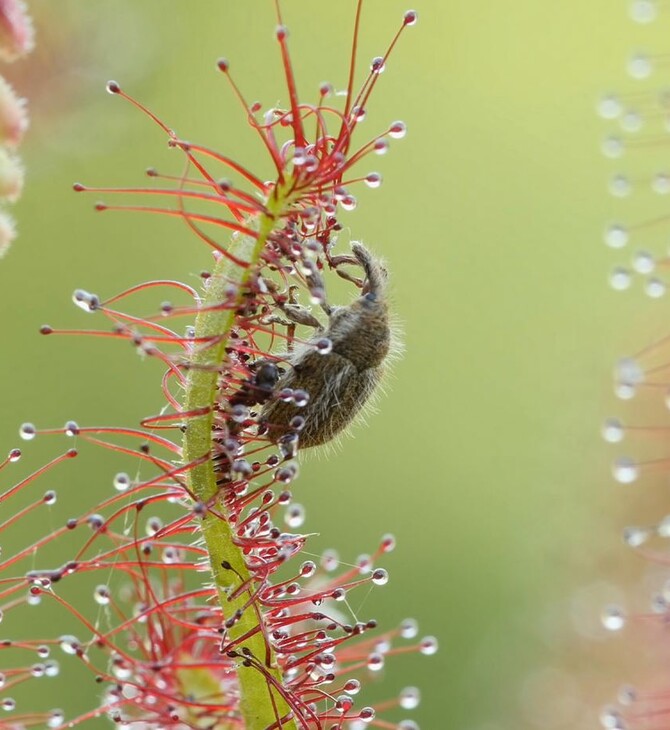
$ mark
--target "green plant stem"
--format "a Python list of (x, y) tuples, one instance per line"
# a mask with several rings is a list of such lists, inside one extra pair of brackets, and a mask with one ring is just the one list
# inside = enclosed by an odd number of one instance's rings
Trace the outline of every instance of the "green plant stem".
[[(192, 366), (188, 373), (184, 403), (186, 412), (203, 411), (204, 415), (188, 418), (183, 443), (184, 463), (190, 463), (211, 455), (214, 412), (220, 368), (226, 357), (225, 351), (236, 316), (234, 308), (215, 309), (226, 297), (225, 292), (231, 283), (238, 285), (238, 297), (240, 302), (250, 275), (278, 219), (277, 214), (288, 204), (278, 191), (268, 202), (269, 212), (258, 217), (258, 238), (242, 237), (233, 240), (229, 251), (237, 259), (249, 263), (247, 267), (240, 266), (224, 256), (218, 261), (208, 281), (202, 312), (196, 317), (195, 332), (196, 341), (208, 343), (195, 348), (191, 361)], [(229, 618), (240, 610), (240, 617), (229, 630), (231, 640), (245, 638), (235, 645), (236, 650), (247, 648), (256, 660), (265, 665), (267, 672), (278, 686), (283, 681), (274, 654), (265, 637), (260, 614), (256, 606), (243, 607), (254, 587), (240, 547), (235, 543), (233, 533), (227, 521), (208, 512), (201, 522), (202, 534), (207, 548), (214, 581), (224, 617)], [(265, 730), (290, 711), (286, 701), (263, 673), (254, 668), (239, 665), (240, 704), (246, 730)], [(208, 503), (218, 492), (212, 458), (206, 458), (188, 471), (188, 486), (200, 501)], [(249, 586), (250, 590), (231, 595), (243, 582)], [(281, 726), (289, 730), (296, 730), (296, 723), (292, 719)], [(223, 569), (222, 564), (229, 564), (233, 569)]]

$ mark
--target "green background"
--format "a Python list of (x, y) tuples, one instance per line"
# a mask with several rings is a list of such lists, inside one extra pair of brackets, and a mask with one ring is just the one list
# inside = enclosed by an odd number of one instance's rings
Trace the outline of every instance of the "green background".
[[(629, 51), (660, 39), (659, 27), (636, 27), (627, 19), (626, 2), (420, 0), (420, 23), (406, 33), (387, 66), (363, 127), (371, 135), (396, 118), (406, 121), (410, 133), (384, 157), (365, 160), (363, 172), (377, 168), (386, 180), (380, 191), (358, 189), (359, 209), (343, 217), (350, 234), (387, 258), (392, 276), (394, 309), (405, 333), (406, 354), (397, 365), (379, 412), (335, 453), (307, 458), (293, 493), (308, 509), (307, 529), (319, 533), (310, 548), (336, 547), (347, 561), (374, 549), (382, 533), (395, 533), (399, 548), (384, 561), (392, 580), (354, 608), (390, 627), (410, 614), (441, 641), (436, 657), (407, 656), (389, 662), (380, 698), (408, 684), (421, 686), (425, 700), (413, 716), (424, 729), (492, 730), (498, 728), (595, 726), (597, 706), (626, 676), (600, 682), (604, 666), (596, 643), (578, 663), (571, 656), (570, 602), (576, 591), (599, 580), (608, 549), (623, 561), (616, 489), (608, 481), (608, 453), (597, 432), (610, 409), (610, 368), (617, 357), (661, 331), (660, 308), (638, 293), (616, 294), (607, 287), (607, 273), (617, 259), (601, 242), (603, 226), (623, 205), (607, 196), (606, 181), (615, 168), (598, 153), (607, 126), (594, 114), (598, 95), (625, 84), (623, 64)], [(154, 217), (92, 212), (95, 199), (70, 192), (74, 180), (103, 185), (143, 185), (143, 169), (151, 165), (180, 174), (181, 166), (167, 153), (163, 134), (128, 105), (105, 94), (104, 83), (114, 77), (183, 135), (237, 158), (264, 177), (269, 162), (214, 63), (225, 55), (246, 97), (271, 105), (285, 102), (271, 1), (83, 0), (33, 1), (39, 47), (34, 57), (7, 71), (32, 106), (32, 127), (22, 149), (28, 171), (25, 194), (15, 209), (21, 235), (0, 265), (0, 313), (2, 328), (0, 445), (16, 446), (21, 421), (57, 427), (71, 417), (82, 424), (133, 424), (162, 407), (157, 364), (140, 360), (128, 345), (88, 338), (39, 338), (38, 326), (93, 328), (101, 323), (72, 306), (69, 294), (79, 286), (105, 297), (146, 279), (175, 278), (197, 286), (199, 272), (209, 266), (209, 253), (179, 223)], [(283, 7), (302, 96), (311, 101), (322, 79), (344, 87), (355, 3), (285, 0)], [(50, 480), (73, 515), (107, 493), (115, 468), (113, 458), (98, 454), (66, 467)], [(367, 0), (363, 16), (361, 69), (385, 48), (407, 8), (405, 0)], [(580, 694), (574, 714), (565, 717), (528, 697), (549, 666), (554, 700)], [(63, 441), (41, 439), (24, 447), (26, 460), (2, 475), (3, 484), (62, 449)], [(50, 704), (89, 706), (83, 687), (72, 681)]]

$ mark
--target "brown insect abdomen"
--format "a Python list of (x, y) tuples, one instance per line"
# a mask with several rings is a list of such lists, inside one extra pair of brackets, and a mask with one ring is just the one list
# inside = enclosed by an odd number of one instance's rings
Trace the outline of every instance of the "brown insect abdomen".
[(370, 368), (360, 371), (346, 358), (334, 352), (324, 355), (310, 351), (278, 383), (277, 389), (305, 390), (310, 396), (306, 406), (300, 407), (291, 402), (276, 400), (263, 407), (260, 420), (267, 427), (269, 439), (276, 442), (283, 436), (296, 431), (290, 422), (298, 415), (304, 420), (304, 427), (298, 432), (300, 449), (324, 444), (343, 431), (356, 417), (372, 393), (381, 375), (381, 368)]

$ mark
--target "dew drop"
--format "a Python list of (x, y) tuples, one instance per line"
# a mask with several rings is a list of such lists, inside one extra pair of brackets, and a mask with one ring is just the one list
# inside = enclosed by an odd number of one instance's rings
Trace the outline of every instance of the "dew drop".
[(665, 195), (670, 193), (670, 175), (666, 173), (658, 173), (652, 178), (651, 185), (652, 191), (660, 195)]
[(620, 100), (615, 95), (606, 95), (599, 100), (597, 106), (597, 111), (600, 117), (606, 119), (614, 119), (622, 113), (622, 108)]
[(111, 600), (111, 593), (109, 587), (106, 585), (98, 585), (94, 591), (94, 599), (97, 604), (102, 605), (108, 605)]
[(642, 369), (635, 359), (631, 358), (621, 358), (616, 366), (616, 374), (618, 382), (629, 384), (633, 386), (638, 385), (644, 381), (644, 373)]
[(438, 642), (436, 637), (432, 636), (428, 636), (423, 638), (420, 643), (420, 650), (421, 654), (426, 655), (434, 655), (438, 650)]
[(321, 557), (321, 567), (328, 572), (332, 572), (338, 568), (340, 564), (340, 560), (339, 555), (334, 549), (329, 549), (324, 551)]
[(379, 173), (373, 172), (366, 175), (365, 180), (365, 184), (369, 187), (374, 189), (380, 187), (382, 181), (382, 177)]
[(649, 274), (655, 269), (655, 262), (653, 256), (647, 251), (637, 251), (633, 257), (632, 265), (635, 271), (641, 274)]
[(419, 725), (412, 720), (406, 719), (401, 721), (398, 725), (398, 730), (420, 730)]
[(407, 10), (404, 15), (404, 25), (409, 26), (413, 26), (417, 23), (418, 19), (418, 13), (413, 10)]
[(131, 482), (130, 478), (128, 474), (123, 472), (115, 474), (113, 481), (113, 485), (116, 490), (120, 492), (126, 491), (130, 486)]
[(58, 662), (54, 660), (51, 660), (45, 663), (45, 672), (46, 676), (51, 677), (55, 677), (59, 675), (60, 671), (60, 666)]
[(389, 146), (388, 142), (383, 139), (379, 139), (374, 142), (373, 149), (374, 153), (378, 155), (384, 155), (388, 152)]
[(634, 0), (630, 6), (630, 15), (633, 21), (642, 24), (646, 24), (654, 21), (657, 16), (657, 9), (655, 0)]
[(385, 62), (383, 57), (374, 57), (371, 63), (371, 69), (372, 73), (377, 74), (382, 74), (385, 69)]
[(608, 187), (610, 194), (616, 197), (626, 197), (631, 193), (632, 187), (629, 178), (622, 174), (618, 174), (611, 178)]
[(324, 355), (331, 354), (333, 347), (333, 342), (328, 338), (323, 337), (319, 339), (315, 344), (315, 348), (318, 353)]
[(51, 506), (56, 503), (57, 499), (57, 493), (53, 490), (48, 490), (43, 497), (43, 501), (46, 505)]
[(20, 438), (26, 441), (29, 441), (34, 439), (37, 433), (36, 428), (33, 423), (25, 423), (20, 426), (19, 433)]
[(610, 247), (614, 249), (619, 249), (624, 247), (627, 243), (629, 239), (629, 234), (627, 229), (621, 225), (617, 224), (612, 224), (605, 230), (604, 239), (605, 243)]
[(623, 721), (621, 714), (617, 708), (609, 706), (603, 708), (599, 714), (599, 720), (602, 727), (608, 730), (621, 730), (624, 728)]
[(64, 720), (64, 714), (62, 710), (52, 710), (49, 714), (49, 716), (46, 723), (48, 728), (58, 728), (63, 724)]
[(300, 569), (300, 576), (304, 578), (311, 578), (316, 573), (317, 567), (315, 563), (312, 560), (303, 562)]
[[(294, 390), (292, 399), (294, 403), (297, 407), (305, 407), (309, 401), (310, 396), (308, 392), (302, 389)], [(302, 424), (298, 429), (299, 431), (304, 425), (304, 421), (305, 419), (301, 417), (297, 417)], [(318, 349), (318, 342), (317, 344), (317, 351)], [(332, 348), (332, 342), (331, 345)]]
[(626, 290), (630, 287), (632, 280), (631, 272), (629, 270), (622, 267), (618, 267), (613, 269), (609, 276), (609, 284), (611, 288), (617, 291), (622, 291)]
[(415, 638), (418, 634), (418, 622), (412, 618), (408, 618), (403, 621), (400, 626), (400, 636), (405, 639), (410, 639)]
[(637, 697), (637, 690), (633, 686), (629, 685), (624, 685), (619, 689), (617, 694), (617, 698), (620, 704), (627, 706), (632, 705), (636, 701)]
[(148, 519), (145, 526), (145, 533), (150, 537), (155, 535), (163, 528), (163, 523), (161, 519), (157, 516), (153, 516)]
[(656, 277), (652, 277), (646, 281), (644, 286), (645, 294), (651, 298), (657, 299), (663, 297), (666, 291), (666, 286), (664, 282)]
[(336, 712), (343, 713), (347, 712), (351, 709), (353, 705), (353, 701), (351, 697), (343, 695), (336, 699), (334, 708)]
[(357, 206), (357, 200), (352, 194), (348, 194), (344, 196), (340, 202), (341, 207), (346, 211), (353, 211)]
[(622, 484), (630, 484), (636, 481), (639, 475), (639, 468), (635, 462), (628, 457), (621, 457), (613, 464), (612, 469), (613, 475), (616, 481)]
[(623, 440), (624, 434), (624, 430), (621, 422), (617, 419), (612, 418), (606, 420), (602, 428), (602, 435), (605, 441), (609, 443), (619, 443)]
[(69, 437), (73, 437), (79, 434), (79, 428), (78, 424), (74, 421), (70, 420), (65, 423), (64, 430), (65, 435)]
[(666, 515), (660, 522), (657, 526), (656, 530), (658, 535), (663, 538), (670, 538), (670, 515)]
[(372, 577), (371, 579), (374, 584), (380, 586), (388, 584), (389, 577), (388, 572), (384, 569), (377, 569), (372, 573)]
[(297, 529), (303, 525), (305, 520), (306, 514), (305, 508), (299, 504), (292, 504), (285, 512), (284, 520), (287, 526), (293, 529)]
[(359, 715), (359, 719), (365, 723), (369, 723), (373, 721), (375, 717), (375, 712), (374, 708), (370, 707), (365, 707), (360, 710)]
[(298, 467), (296, 463), (290, 463), (276, 470), (274, 475), (275, 481), (285, 484), (291, 483), (298, 475)]
[(369, 655), (368, 659), (366, 664), (368, 669), (373, 672), (377, 672), (382, 670), (384, 666), (384, 659), (383, 655), (375, 652)]
[(349, 679), (345, 684), (343, 688), (344, 692), (345, 692), (351, 695), (355, 695), (359, 693), (361, 689), (361, 681), (354, 679)]
[(405, 687), (400, 694), (399, 701), (400, 707), (406, 710), (410, 710), (415, 709), (419, 706), (421, 697), (420, 694), (420, 690), (416, 687)]
[(601, 614), (601, 621), (605, 629), (609, 631), (619, 631), (624, 628), (626, 621), (625, 615), (623, 611), (619, 606), (609, 605), (604, 608)]
[(0, 704), (3, 710), (9, 712), (15, 710), (16, 706), (16, 701), (12, 698), (4, 698)]
[(620, 124), (623, 130), (630, 133), (638, 132), (643, 127), (643, 118), (636, 110), (628, 110), (621, 119)]
[(649, 77), (652, 71), (652, 65), (650, 59), (644, 54), (639, 53), (632, 56), (628, 61), (627, 68), (628, 73), (632, 78), (640, 80)]
[(100, 305), (100, 301), (97, 295), (88, 292), (82, 289), (77, 289), (73, 292), (72, 299), (74, 304), (86, 312), (92, 312), (98, 309)]
[(639, 547), (645, 543), (650, 536), (650, 531), (648, 528), (629, 526), (623, 529), (623, 539), (626, 545), (633, 548)]
[(388, 133), (391, 138), (397, 139), (401, 139), (406, 136), (407, 130), (405, 123), (401, 121), (395, 121), (390, 127)]
[(609, 136), (603, 140), (601, 147), (602, 153), (608, 158), (614, 159), (621, 157), (624, 151), (624, 145), (621, 139), (615, 136)]
[(629, 384), (623, 383), (616, 383), (614, 390), (616, 397), (622, 400), (631, 400), (635, 395), (635, 387)]
[(79, 641), (75, 636), (71, 635), (64, 635), (59, 638), (59, 645), (61, 649), (64, 653), (72, 655), (76, 655), (81, 649), (81, 645)]
[(21, 456), (21, 452), (20, 449), (13, 449), (9, 452), (8, 457), (8, 459), (10, 463), (15, 463), (20, 460)]

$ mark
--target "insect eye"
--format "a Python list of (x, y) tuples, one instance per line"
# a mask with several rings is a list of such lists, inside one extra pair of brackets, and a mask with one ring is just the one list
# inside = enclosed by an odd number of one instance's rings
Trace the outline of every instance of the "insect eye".
[(363, 297), (363, 299), (367, 302), (373, 303), (377, 301), (377, 294), (373, 292), (367, 292)]

